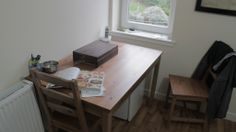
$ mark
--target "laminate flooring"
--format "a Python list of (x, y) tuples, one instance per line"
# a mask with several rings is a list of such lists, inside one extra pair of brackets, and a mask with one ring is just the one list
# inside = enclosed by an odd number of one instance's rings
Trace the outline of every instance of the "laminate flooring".
[[(167, 127), (166, 122), (166, 117), (168, 113), (168, 110), (164, 108), (164, 103), (161, 101), (156, 100), (151, 102), (151, 104), (144, 104), (136, 115), (131, 122), (128, 122), (117, 118), (113, 118), (112, 132), (202, 132), (203, 130), (202, 124), (187, 123), (175, 122), (171, 122), (169, 126), (170, 127)], [(236, 132), (236, 123), (228, 120), (222, 119), (217, 119), (209, 123), (209, 132)], [(181, 113), (183, 113), (190, 117), (193, 116), (193, 117), (197, 117), (199, 113), (196, 112), (191, 110), (182, 109), (181, 107), (177, 107), (176, 114)]]
[[(203, 132), (203, 128), (202, 124), (190, 123), (175, 122), (171, 122), (167, 128), (166, 119), (169, 110), (164, 107), (164, 102), (155, 100), (148, 104), (144, 103), (141, 108), (132, 120), (131, 122), (116, 118), (113, 118), (112, 123), (112, 132)], [(236, 122), (228, 121), (230, 120), (221, 119), (217, 119), (215, 120), (210, 122), (208, 132), (236, 132)], [(182, 108), (183, 107), (177, 107), (175, 112), (176, 116), (178, 114), (184, 114), (185, 116), (192, 117), (198, 117), (200, 113), (191, 110), (187, 110)], [(97, 129), (93, 132), (102, 132), (101, 127)]]

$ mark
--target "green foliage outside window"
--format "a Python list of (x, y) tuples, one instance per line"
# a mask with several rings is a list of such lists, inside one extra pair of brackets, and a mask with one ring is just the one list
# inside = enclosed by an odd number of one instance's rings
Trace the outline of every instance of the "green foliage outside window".
[(154, 6), (158, 6), (165, 12), (168, 17), (170, 13), (170, 0), (132, 0), (129, 2), (131, 2), (129, 6), (129, 11), (132, 13), (143, 12), (146, 7)]

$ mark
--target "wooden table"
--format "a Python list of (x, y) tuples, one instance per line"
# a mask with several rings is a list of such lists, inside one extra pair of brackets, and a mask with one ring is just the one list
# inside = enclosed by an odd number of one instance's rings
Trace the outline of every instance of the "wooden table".
[[(102, 122), (103, 132), (111, 132), (112, 120), (112, 114), (129, 96), (139, 84), (152, 70), (154, 67), (154, 73), (151, 80), (151, 84), (149, 88), (151, 94), (150, 96), (151, 100), (154, 96), (156, 88), (157, 77), (159, 68), (162, 51), (151, 49), (133, 45), (116, 42), (111, 42), (118, 45), (118, 54), (108, 61), (97, 68), (93, 68), (83, 65), (79, 65), (79, 68), (94, 71), (100, 71), (105, 72), (104, 86), (106, 90), (105, 92), (105, 96), (101, 97), (97, 97), (81, 98), (84, 104), (85, 110), (95, 112), (100, 115), (102, 115)], [(72, 55), (59, 61), (59, 66), (61, 70), (67, 67), (74, 66)]]

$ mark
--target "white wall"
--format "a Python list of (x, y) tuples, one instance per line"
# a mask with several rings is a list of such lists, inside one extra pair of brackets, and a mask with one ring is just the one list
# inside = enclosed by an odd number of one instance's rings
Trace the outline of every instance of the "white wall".
[(85, 44), (97, 39), (108, 24), (108, 0), (1, 0), (0, 3), (0, 71), (0, 89), (6, 88), (24, 76), (28, 75), (27, 63), (31, 53), (42, 55), (42, 61), (53, 59), (57, 60), (67, 55), (71, 54), (73, 50), (78, 48)]
[(236, 102), (235, 104), (236, 100), (236, 88), (234, 88), (232, 95), (233, 95), (231, 99), (231, 102), (229, 107), (229, 111), (226, 118), (230, 120), (232, 120), (236, 122)]
[[(161, 95), (165, 95), (166, 91), (168, 85), (167, 80), (169, 73), (190, 76), (196, 67), (198, 63), (204, 54), (215, 40), (220, 40), (224, 41), (230, 45), (236, 50), (236, 40), (235, 36), (236, 32), (236, 17), (206, 13), (203, 13), (194, 11), (195, 5), (196, 0), (177, 0), (176, 15), (174, 25), (173, 39), (177, 42), (172, 46), (168, 46), (162, 45), (155, 43), (151, 43), (138, 41), (131, 39), (124, 39), (120, 37), (113, 37), (113, 40), (118, 40), (126, 42), (162, 50), (164, 51), (161, 61), (158, 83), (158, 93)], [(235, 109), (233, 105), (231, 105), (230, 112), (236, 113)], [(230, 104), (236, 104), (236, 100), (232, 100)]]

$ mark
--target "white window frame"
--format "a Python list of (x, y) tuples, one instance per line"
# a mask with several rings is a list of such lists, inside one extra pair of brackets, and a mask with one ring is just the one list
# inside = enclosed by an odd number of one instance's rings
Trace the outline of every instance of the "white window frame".
[(170, 16), (169, 17), (168, 26), (160, 26), (149, 24), (142, 23), (130, 21), (128, 19), (128, 7), (130, 0), (122, 0), (121, 9), (121, 27), (124, 28), (134, 28), (136, 30), (141, 30), (149, 32), (158, 33), (169, 35), (171, 35), (173, 30), (173, 26), (175, 14), (176, 2), (176, 0), (171, 0), (170, 4), (171, 10)]

